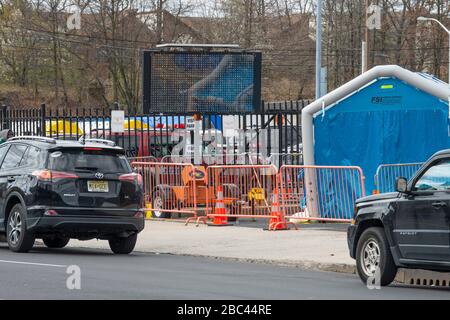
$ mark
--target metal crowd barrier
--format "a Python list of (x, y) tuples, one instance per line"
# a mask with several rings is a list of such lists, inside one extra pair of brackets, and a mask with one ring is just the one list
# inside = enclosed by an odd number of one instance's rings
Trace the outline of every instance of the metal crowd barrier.
[(365, 196), (364, 177), (361, 167), (321, 166), (285, 165), (280, 168), (279, 179), (282, 200), (281, 200), (284, 218), (288, 221), (303, 220), (313, 220), (335, 222), (349, 222), (353, 218), (354, 212), (354, 203), (359, 198)]
[(208, 185), (210, 189), (206, 212), (208, 217), (212, 219), (218, 215), (215, 210), (217, 200), (218, 188), (223, 194), (223, 203), (225, 204), (226, 214), (220, 213), (219, 216), (225, 216), (230, 220), (238, 218), (259, 218), (276, 219), (277, 217), (272, 211), (272, 196), (277, 186), (277, 170), (275, 166), (271, 165), (220, 165), (218, 166), (209, 166), (207, 170), (208, 181)]
[(132, 165), (136, 172), (142, 174), (146, 204), (145, 210), (151, 212), (153, 217), (158, 218), (169, 218), (173, 214), (185, 214), (191, 216), (186, 220), (186, 224), (191, 221), (199, 219), (199, 213), (206, 204), (207, 197), (206, 176), (206, 170), (201, 167), (195, 167), (191, 164), (183, 163), (136, 162), (133, 162)]
[(170, 155), (164, 156), (161, 160), (161, 162), (170, 163), (193, 163), (197, 160), (203, 164), (207, 166), (214, 165), (257, 165), (266, 164), (270, 160), (269, 158), (265, 159), (262, 155), (258, 154), (248, 153), (240, 153), (229, 154), (223, 153), (225, 154), (203, 154), (198, 156), (198, 158), (190, 155)]
[(407, 163), (405, 164), (384, 164), (379, 166), (374, 177), (375, 181), (376, 188), (375, 193), (379, 193), (394, 192), (395, 188), (396, 179), (399, 177), (403, 177), (409, 180), (418, 170), (424, 163)]
[(193, 165), (189, 163), (147, 162), (140, 161), (131, 163), (136, 171), (142, 175), (147, 205), (145, 209), (157, 218), (167, 218), (174, 214), (186, 214), (190, 216), (185, 223), (196, 219), (197, 223), (211, 219), (214, 224), (227, 224), (227, 221), (244, 218), (257, 219), (269, 219), (269, 229), (285, 229), (288, 223), (305, 220), (315, 220), (333, 222), (349, 222), (353, 217), (355, 200), (366, 195), (364, 184), (364, 175), (360, 167), (284, 165), (279, 170), (273, 165), (213, 165), (206, 167)]
[(153, 156), (144, 156), (140, 157), (128, 157), (128, 160), (130, 163), (135, 162), (150, 162), (155, 163), (159, 162), (157, 158)]

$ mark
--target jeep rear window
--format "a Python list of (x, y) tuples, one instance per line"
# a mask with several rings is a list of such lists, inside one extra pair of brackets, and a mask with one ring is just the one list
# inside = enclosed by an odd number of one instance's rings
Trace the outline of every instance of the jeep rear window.
[(48, 166), (50, 170), (69, 172), (90, 172), (113, 173), (128, 173), (132, 172), (131, 168), (125, 156), (121, 154), (117, 154), (103, 150), (97, 151), (89, 150), (58, 150), (50, 153), (49, 156)]

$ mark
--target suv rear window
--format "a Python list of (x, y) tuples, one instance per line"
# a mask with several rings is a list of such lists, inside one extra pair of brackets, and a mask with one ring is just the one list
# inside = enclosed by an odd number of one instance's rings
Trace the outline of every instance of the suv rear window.
[(123, 155), (105, 151), (77, 150), (62, 150), (58, 151), (54, 151), (49, 154), (49, 169), (51, 170), (67, 172), (88, 171), (97, 171), (103, 173), (128, 173), (132, 172), (131, 168), (125, 156)]

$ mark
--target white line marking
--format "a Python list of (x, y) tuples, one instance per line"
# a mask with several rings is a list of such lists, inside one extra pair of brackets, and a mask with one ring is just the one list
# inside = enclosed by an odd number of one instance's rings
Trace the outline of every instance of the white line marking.
[(50, 267), (65, 268), (68, 266), (66, 265), (46, 264), (42, 263), (24, 262), (18, 261), (0, 260), (0, 263), (2, 263), (16, 264), (31, 265), (37, 266)]

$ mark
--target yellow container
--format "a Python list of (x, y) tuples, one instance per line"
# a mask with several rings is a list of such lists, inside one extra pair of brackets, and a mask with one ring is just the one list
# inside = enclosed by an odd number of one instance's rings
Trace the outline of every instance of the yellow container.
[(151, 219), (152, 217), (152, 211), (151, 213), (152, 206), (151, 202), (146, 202), (145, 207), (146, 208), (145, 215), (145, 219)]

